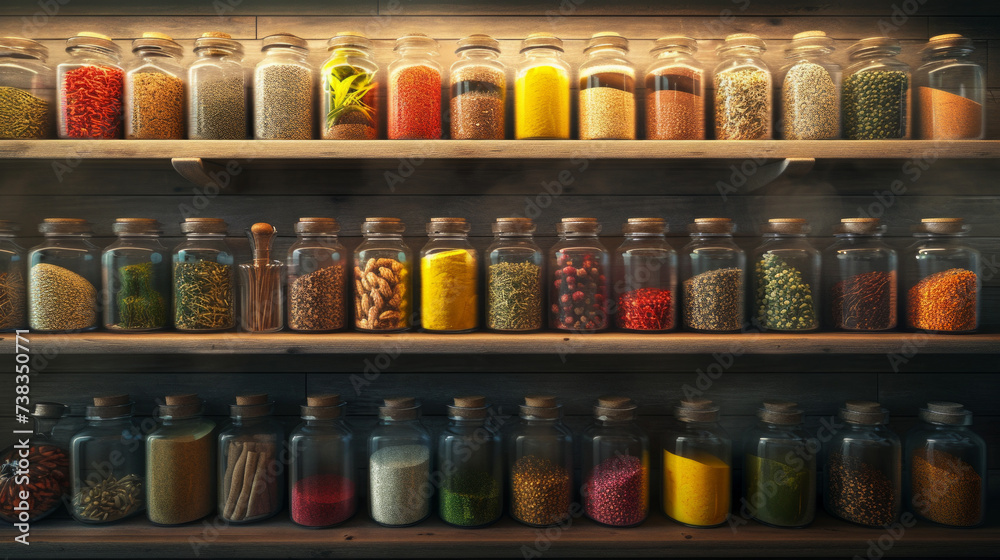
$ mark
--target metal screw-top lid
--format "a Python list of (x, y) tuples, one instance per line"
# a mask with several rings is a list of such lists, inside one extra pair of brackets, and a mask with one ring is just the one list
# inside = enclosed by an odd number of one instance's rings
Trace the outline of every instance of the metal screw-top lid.
[(766, 46), (764, 41), (757, 35), (749, 33), (737, 33), (728, 35), (722, 44), (719, 45), (716, 50), (719, 55), (731, 50), (742, 48), (749, 48), (758, 49), (762, 52), (766, 52)]
[(165, 34), (156, 32), (144, 32), (141, 38), (135, 39), (132, 43), (131, 50), (133, 54), (160, 54), (174, 58), (181, 58), (183, 55), (183, 48), (169, 36)]
[(529, 35), (522, 41), (520, 50), (521, 54), (528, 50), (536, 48), (548, 48), (563, 52), (563, 41), (550, 33), (534, 33)]
[(12, 236), (20, 231), (20, 225), (16, 222), (9, 220), (0, 220), (0, 236)]
[(857, 400), (846, 402), (844, 407), (840, 411), (840, 417), (847, 422), (857, 424), (883, 424), (888, 423), (889, 416), (889, 412), (881, 406), (878, 402)]
[(97, 33), (84, 31), (79, 33), (75, 36), (67, 39), (66, 50), (68, 52), (79, 47), (95, 48), (117, 58), (121, 57), (122, 51), (120, 47), (113, 42), (111, 38), (105, 35)]
[(497, 218), (495, 223), (491, 226), (494, 234), (522, 234), (529, 235), (535, 233), (537, 229), (532, 219), (528, 218), (512, 217), (508, 218)]
[(337, 234), (340, 230), (340, 226), (336, 219), (324, 217), (302, 217), (294, 226), (295, 233), (320, 234)]
[(118, 218), (112, 227), (113, 233), (118, 234), (161, 234), (161, 225), (156, 219), (138, 218)]
[(93, 406), (88, 406), (86, 413), (89, 418), (107, 419), (108, 418), (118, 418), (131, 415), (133, 404), (128, 394), (121, 394), (119, 395), (105, 396), (93, 398)]
[(277, 33), (265, 37), (262, 41), (261, 51), (264, 52), (273, 48), (289, 48), (296, 49), (304, 53), (308, 53), (309, 49), (307, 41), (291, 33)]
[(674, 410), (674, 414), (677, 419), (683, 422), (714, 422), (718, 421), (719, 415), (719, 407), (709, 400), (703, 399), (694, 399), (690, 400), (682, 400)]
[(464, 396), (462, 397), (454, 397), (452, 405), (448, 405), (447, 408), (449, 417), (453, 419), (484, 419), (488, 416), (486, 399), (482, 396)]
[(879, 234), (884, 233), (885, 229), (878, 218), (843, 218), (840, 223), (835, 225), (833, 229), (833, 234), (842, 234), (846, 233), (859, 234)]
[(300, 407), (301, 417), (304, 419), (330, 419), (342, 416), (346, 405), (341, 399), (340, 394), (326, 394), (322, 395), (308, 396), (306, 400), (306, 405)]
[(775, 218), (769, 220), (762, 228), (763, 233), (792, 234), (806, 234), (811, 230), (806, 219), (796, 218)]
[(230, 405), (230, 413), (232, 417), (253, 418), (265, 416), (269, 415), (273, 408), (273, 402), (269, 401), (267, 394), (255, 394), (251, 395), (239, 395), (235, 397), (236, 405)]
[(0, 52), (0, 57), (27, 58), (41, 60), (43, 63), (47, 58), (49, 53), (48, 48), (36, 41), (30, 39), (18, 37), (0, 37), (0, 48), (5, 52)]
[(970, 230), (962, 218), (923, 218), (921, 223), (913, 228), (914, 233), (925, 233), (949, 235), (964, 234)]
[(67, 411), (69, 407), (61, 403), (51, 402), (35, 402), (31, 415), (36, 418), (53, 419), (61, 418)]
[(972, 422), (972, 412), (964, 408), (962, 404), (951, 402), (935, 401), (937, 402), (928, 402), (926, 408), (921, 408), (919, 412), (919, 418), (924, 421), (937, 424), (956, 425), (970, 425)]
[(527, 395), (524, 404), (520, 405), (520, 417), (525, 418), (550, 419), (558, 418), (561, 406), (557, 402), (556, 397), (551, 395)]
[(473, 34), (461, 39), (457, 43), (456, 54), (462, 51), (470, 49), (485, 49), (500, 54), (500, 46), (499, 42), (490, 36), (485, 34)]
[(599, 420), (620, 421), (625, 421), (634, 419), (637, 406), (630, 398), (622, 396), (604, 396), (599, 398), (594, 408), (594, 417)]
[(440, 218), (432, 218), (426, 227), (427, 234), (453, 234), (468, 233), (472, 226), (463, 218), (450, 218), (442, 217)]
[(39, 232), (45, 234), (92, 234), (91, 224), (86, 220), (74, 218), (46, 218), (38, 227)]
[(419, 411), (420, 405), (414, 397), (394, 397), (384, 399), (384, 405), (379, 408), (379, 417), (386, 420), (411, 420), (417, 418)]
[(186, 234), (226, 234), (228, 231), (228, 225), (222, 218), (187, 218), (180, 226), (182, 232)]
[(329, 52), (338, 48), (354, 48), (366, 50), (372, 49), (373, 43), (366, 35), (360, 32), (352, 31), (342, 31), (337, 33), (327, 41), (326, 47)]
[(696, 39), (685, 36), (665, 36), (656, 40), (650, 51), (651, 56), (664, 51), (681, 51), (689, 54), (693, 54), (697, 52), (698, 48)]
[(975, 49), (973, 42), (970, 38), (965, 37), (960, 34), (942, 34), (930, 38), (926, 44), (921, 48), (920, 53), (923, 56), (941, 51), (959, 50), (966, 54), (972, 53)]
[(898, 40), (887, 37), (873, 37), (860, 40), (849, 47), (847, 53), (852, 60), (871, 55), (883, 53), (891, 56), (895, 56), (901, 52), (901, 46)]
[(571, 218), (562, 218), (560, 223), (556, 227), (557, 233), (562, 234), (598, 234), (602, 228), (596, 218), (578, 217)]
[(381, 217), (368, 217), (362, 227), (363, 234), (373, 233), (380, 234), (393, 233), (400, 234), (405, 231), (405, 225), (399, 218)]
[(165, 404), (159, 405), (158, 410), (160, 417), (176, 419), (190, 417), (199, 415), (202, 410), (204, 402), (195, 394), (167, 395), (164, 400)]
[(804, 414), (802, 410), (798, 408), (797, 403), (780, 401), (764, 401), (762, 407), (758, 409), (757, 417), (761, 420), (767, 423), (783, 425), (796, 425), (802, 423)]
[(732, 234), (735, 230), (735, 226), (730, 218), (696, 218), (693, 223), (689, 225), (689, 232), (694, 233), (709, 233)]
[(786, 54), (797, 54), (797, 53), (821, 51), (827, 53), (832, 53), (835, 49), (835, 45), (833, 39), (829, 37), (824, 31), (813, 30), (795, 34), (785, 49)]
[(628, 218), (627, 223), (624, 224), (622, 230), (624, 234), (639, 234), (662, 235), (668, 231), (666, 220), (662, 218)]
[(194, 43), (194, 52), (197, 54), (202, 52), (221, 51), (225, 51), (217, 54), (226, 54), (226, 52), (231, 52), (241, 56), (244, 51), (242, 44), (232, 38), (230, 34), (217, 31), (210, 31), (202, 34), (200, 38), (196, 39)]
[(423, 33), (409, 33), (398, 38), (395, 43), (394, 51), (399, 52), (400, 50), (413, 48), (432, 51), (436, 54), (438, 49), (438, 44), (436, 40)]
[(628, 44), (628, 40), (616, 32), (610, 32), (609, 31), (594, 33), (584, 49), (584, 54), (596, 48), (605, 48), (609, 47), (619, 49), (627, 53), (629, 51)]

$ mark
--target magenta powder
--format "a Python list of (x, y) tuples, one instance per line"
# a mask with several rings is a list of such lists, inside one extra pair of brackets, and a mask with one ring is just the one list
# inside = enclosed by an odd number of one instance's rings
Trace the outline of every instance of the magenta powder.
[(596, 466), (584, 486), (585, 511), (588, 517), (600, 523), (613, 526), (630, 526), (639, 524), (646, 518), (648, 511), (648, 474), (640, 459), (634, 456), (614, 456)]

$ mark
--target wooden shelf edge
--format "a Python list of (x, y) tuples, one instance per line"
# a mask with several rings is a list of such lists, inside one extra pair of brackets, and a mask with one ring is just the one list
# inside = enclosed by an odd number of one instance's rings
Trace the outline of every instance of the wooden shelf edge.
[[(919, 333), (880, 333), (864, 334), (842, 333), (785, 334), (771, 333), (717, 335), (692, 333), (643, 334), (621, 333), (567, 334), (553, 332), (506, 334), (483, 332), (450, 335), (422, 333), (375, 334), (359, 333), (303, 334), (288, 332), (265, 334), (224, 333), (201, 334), (172, 332), (136, 334), (93, 332), (73, 334), (28, 334), (32, 352), (45, 350), (69, 354), (294, 354), (594, 354), (709, 354), (719, 352), (734, 354), (897, 354), (909, 357), (919, 353), (950, 354), (1000, 354), (1000, 334), (934, 335)], [(14, 334), (0, 334), (0, 354), (15, 353)]]

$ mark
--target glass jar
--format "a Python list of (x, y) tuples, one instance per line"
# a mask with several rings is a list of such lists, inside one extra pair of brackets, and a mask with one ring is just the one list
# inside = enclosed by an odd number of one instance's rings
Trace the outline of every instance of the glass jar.
[(748, 430), (744, 437), (743, 470), (744, 505), (753, 519), (767, 525), (782, 528), (800, 528), (811, 524), (815, 517), (816, 507), (817, 471), (816, 448), (803, 426), (804, 413), (794, 402), (765, 401), (757, 413), (759, 422)]
[(961, 238), (968, 234), (969, 228), (961, 218), (925, 218), (914, 229), (914, 235), (918, 240), (907, 249), (903, 270), (906, 292), (907, 328), (931, 332), (952, 333), (969, 333), (978, 329), (981, 294), (980, 264), (980, 252), (964, 243)]
[(285, 276), (284, 263), (279, 260), (271, 259), (272, 245), (278, 231), (272, 225), (265, 223), (254, 223), (246, 232), (253, 257), (251, 261), (239, 265), (241, 325), (243, 331), (254, 333), (267, 333), (280, 331), (284, 325), (284, 284)]
[(498, 59), (500, 52), (499, 43), (488, 35), (474, 34), (460, 40), (456, 52), (459, 58), (450, 68), (450, 127), (452, 139), (491, 139), (500, 140), (505, 139), (506, 68)]
[(18, 244), (14, 238), (20, 227), (14, 222), (6, 220), (0, 220), (0, 332), (9, 332), (27, 327), (26, 303), (26, 282), (25, 249)]
[(437, 455), (437, 469), (442, 475), (439, 490), (439, 514), (442, 520), (451, 525), (466, 528), (478, 528), (487, 526), (498, 520), (502, 514), (503, 466), (503, 448), (500, 433), (501, 419), (490, 414), (485, 398), (481, 396), (455, 397), (453, 403), (447, 407), (449, 422), (438, 438)]
[(920, 139), (982, 139), (985, 135), (985, 114), (984, 109), (986, 101), (985, 74), (982, 67), (969, 58), (974, 50), (972, 40), (956, 34), (933, 36), (921, 50), (923, 64), (917, 68), (914, 78), (917, 87), (918, 135)]
[(595, 33), (588, 42), (584, 52), (585, 59), (579, 69), (579, 129), (580, 139), (636, 139), (635, 66), (627, 59), (628, 41), (619, 34), (611, 32)]
[(378, 96), (379, 84), (377, 77), (379, 68), (373, 58), (371, 41), (361, 33), (351, 32), (340, 32), (327, 42), (327, 49), (331, 54), (320, 69), (321, 97), (320, 127), (322, 139), (364, 140), (378, 138)]
[(753, 277), (753, 317), (762, 329), (778, 331), (810, 331), (819, 328), (819, 291), (821, 275), (821, 255), (805, 238), (810, 229), (806, 220), (797, 218), (770, 219), (763, 229), (764, 242), (754, 250), (755, 271)]
[(228, 226), (224, 220), (216, 218), (187, 218), (181, 225), (181, 231), (188, 237), (173, 250), (173, 275), (174, 327), (181, 331), (218, 331), (232, 329), (235, 325), (235, 272), (233, 253), (225, 241)]
[(730, 34), (716, 50), (721, 61), (714, 70), (715, 104), (715, 136), (721, 140), (743, 140), (772, 139), (772, 78), (770, 69), (761, 56), (766, 51), (765, 42), (755, 35), (746, 33)]
[(412, 252), (403, 240), (402, 234), (405, 230), (405, 225), (399, 218), (367, 218), (362, 227), (363, 241), (358, 245), (353, 254), (354, 268), (355, 329), (365, 332), (398, 332), (408, 330), (412, 324)]
[(826, 486), (824, 493), (824, 509), (829, 513), (850, 522), (869, 527), (881, 527), (895, 521), (899, 515), (901, 504), (901, 446), (899, 438), (888, 428), (889, 413), (877, 403), (865, 401), (848, 401), (838, 414), (844, 424), (828, 444), (824, 471)]
[(379, 408), (379, 423), (373, 430), (368, 440), (370, 483), (371, 516), (376, 523), (388, 527), (402, 527), (414, 525), (425, 519), (430, 514), (430, 498), (434, 490), (430, 483), (431, 465), (431, 435), (420, 421), (420, 405), (413, 397), (385, 398), (384, 405)]
[(346, 324), (346, 259), (345, 248), (339, 243), (337, 235), (341, 228), (334, 218), (300, 218), (294, 229), (299, 238), (289, 249), (287, 261), (288, 309), (287, 321), (290, 329), (305, 332), (328, 332), (342, 329)]
[(839, 139), (841, 135), (840, 98), (842, 75), (841, 67), (833, 61), (830, 55), (835, 51), (834, 41), (821, 31), (808, 31), (795, 34), (785, 49), (786, 64), (780, 71), (781, 80), (782, 138), (792, 140)]
[(438, 46), (435, 40), (421, 33), (412, 33), (397, 39), (394, 50), (398, 56), (389, 66), (388, 104), (388, 139), (439, 139), (441, 135), (442, 68), (438, 61)]
[(462, 218), (432, 218), (426, 229), (431, 240), (420, 251), (421, 267), (421, 321), (423, 330), (442, 332), (468, 332), (478, 328), (478, 254), (469, 242), (467, 236), (471, 226)]
[(70, 444), (72, 481), (71, 498), (68, 509), (76, 520), (88, 524), (105, 524), (131, 517), (145, 510), (145, 452), (142, 435), (133, 417), (134, 404), (127, 394), (93, 398), (93, 406), (87, 407), (87, 426), (73, 436)]
[(185, 80), (184, 70), (179, 62), (183, 55), (182, 47), (165, 34), (148, 32), (132, 42), (132, 53), (137, 57), (127, 68), (124, 90), (125, 120), (125, 139), (183, 139), (185, 130), (184, 112)]
[(706, 134), (705, 119), (704, 66), (693, 57), (698, 49), (696, 40), (689, 37), (670, 36), (657, 39), (650, 51), (653, 61), (648, 68), (645, 80), (646, 102), (646, 138), (653, 140), (704, 140)]
[(157, 330), (167, 326), (171, 293), (171, 276), (169, 251), (160, 241), (161, 228), (158, 220), (137, 218), (118, 218), (112, 229), (119, 238), (102, 252), (102, 270), (104, 310), (104, 327), (110, 330), (135, 332)]
[(92, 233), (90, 224), (86, 220), (69, 218), (46, 218), (39, 226), (39, 231), (45, 235), (45, 240), (31, 249), (28, 254), (29, 279), (27, 287), (30, 330), (45, 332), (76, 332), (96, 329), (99, 321), (98, 314), (97, 288), (100, 284), (100, 249), (89, 241)]
[(58, 117), (58, 138), (63, 139), (121, 139), (123, 132), (123, 110), (124, 72), (121, 65), (121, 49), (106, 36), (89, 32), (82, 32), (67, 40), (66, 51), (71, 58), (57, 66), (57, 79), (59, 86)]
[(557, 404), (555, 397), (546, 395), (525, 396), (525, 403), (520, 406), (520, 420), (509, 433), (507, 447), (508, 471), (510, 478), (510, 514), (512, 518), (528, 526), (545, 527), (558, 525), (569, 517), (573, 490), (573, 449), (572, 432), (561, 420), (561, 405)]
[(292, 432), (289, 439), (289, 469), (290, 517), (294, 523), (311, 528), (321, 528), (337, 525), (353, 517), (357, 510), (358, 500), (357, 472), (354, 461), (353, 434), (345, 420), (346, 402), (341, 401), (340, 396), (335, 394), (307, 397), (307, 404), (301, 407), (302, 422)]
[(823, 292), (829, 296), (830, 327), (840, 330), (866, 332), (885, 331), (897, 327), (898, 261), (896, 252), (881, 240), (886, 229), (877, 218), (844, 218), (834, 229), (835, 242), (826, 251), (823, 257), (824, 277), (827, 287)]
[(744, 324), (744, 299), (746, 272), (746, 257), (744, 251), (735, 244), (732, 237), (735, 227), (729, 218), (698, 218), (689, 227), (691, 240), (682, 250), (680, 261), (683, 286), (683, 323), (686, 329), (701, 332), (731, 333), (740, 331)]
[(601, 227), (595, 218), (564, 218), (556, 227), (560, 237), (550, 250), (549, 258), (550, 274), (550, 299), (551, 303), (550, 325), (552, 329), (586, 332), (602, 331), (608, 329), (608, 318), (610, 310), (608, 273), (610, 268), (610, 254), (598, 238)]
[(681, 524), (693, 527), (715, 527), (724, 524), (731, 508), (731, 465), (732, 445), (729, 436), (719, 423), (719, 407), (707, 400), (696, 399), (682, 402), (673, 410), (678, 423), (664, 434), (663, 447), (663, 506), (665, 515)]
[(312, 138), (314, 117), (313, 76), (313, 66), (308, 62), (309, 48), (305, 40), (291, 34), (275, 34), (264, 38), (261, 50), (264, 56), (254, 69), (254, 138), (260, 140), (307, 140)]
[(274, 402), (269, 400), (267, 394), (236, 396), (236, 405), (230, 405), (231, 422), (218, 436), (218, 516), (225, 521), (238, 524), (264, 520), (274, 515), (284, 507), (284, 465), (280, 457), (284, 446), (285, 438), (283, 426), (273, 417)]
[(570, 139), (570, 67), (563, 59), (563, 41), (547, 33), (536, 33), (528, 36), (521, 44), (521, 59), (516, 69), (515, 84), (515, 139)]
[(911, 114), (910, 66), (895, 58), (902, 50), (898, 40), (885, 37), (874, 37), (860, 40), (848, 49), (851, 64), (846, 70), (842, 95), (844, 127), (845, 138), (857, 140), (910, 138)]
[(4, 36), (0, 41), (0, 139), (49, 139), (53, 133), (55, 94), (55, 73), (47, 64), (48, 48), (33, 40)]
[(486, 252), (489, 258), (487, 273), (486, 320), (488, 329), (501, 332), (525, 332), (539, 330), (543, 325), (543, 253), (532, 237), (537, 228), (530, 218), (498, 218), (492, 228), (496, 237)]
[(666, 240), (667, 223), (661, 218), (629, 218), (623, 229), (625, 240), (618, 248), (615, 255), (615, 276), (614, 293), (617, 299), (616, 322), (618, 328), (628, 331), (645, 332), (666, 332), (674, 329), (676, 320), (677, 268), (677, 254)]
[[(46, 517), (55, 511), (69, 494), (71, 483), (68, 442), (56, 436), (56, 427), (67, 408), (64, 404), (48, 402), (36, 402), (32, 411), (33, 431), (27, 445), (22, 445), (19, 437), (17, 442), (0, 453), (0, 519), (8, 523), (30, 523)], [(29, 494), (27, 509), (23, 509), (23, 501), (19, 498), (24, 491)], [(15, 383), (28, 383), (27, 376), (16, 376)], [(27, 474), (21, 466), (20, 462), (27, 460)]]
[(616, 527), (632, 527), (640, 524), (648, 517), (650, 496), (650, 444), (646, 434), (635, 422), (636, 405), (627, 397), (608, 396), (599, 398), (594, 408), (594, 421), (581, 435), (584, 478), (581, 492), (587, 517), (601, 524)]
[(972, 414), (960, 404), (948, 402), (931, 402), (919, 412), (921, 422), (906, 435), (907, 485), (910, 507), (922, 519), (943, 525), (955, 527), (974, 527), (983, 523), (987, 504), (987, 451), (984, 439), (971, 430)]
[(197, 58), (189, 66), (187, 75), (188, 85), (188, 137), (193, 140), (243, 140), (248, 136), (247, 113), (248, 69), (243, 65), (244, 50), (241, 43), (232, 39), (230, 35), (222, 32), (207, 32), (194, 41), (194, 53)]
[(157, 407), (158, 426), (146, 436), (146, 474), (147, 518), (156, 525), (179, 525), (199, 520), (214, 512), (216, 507), (216, 423), (203, 417), (204, 402), (195, 394), (166, 396), (164, 402)]

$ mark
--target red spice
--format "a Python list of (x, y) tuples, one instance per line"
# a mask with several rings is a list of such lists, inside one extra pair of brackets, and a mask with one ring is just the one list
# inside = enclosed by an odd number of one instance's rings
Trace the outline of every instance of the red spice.
[(338, 475), (327, 474), (325, 475), (315, 475), (298, 480), (293, 486), (291, 496), (291, 519), (298, 524), (311, 527), (324, 527), (342, 523), (354, 515), (356, 508), (356, 493), (354, 481)]
[(595, 521), (607, 525), (625, 527), (637, 525), (645, 519), (648, 511), (649, 490), (648, 485), (648, 473), (639, 458), (634, 456), (612, 456), (595, 467), (584, 487), (585, 508), (587, 516)]
[(124, 78), (124, 71), (114, 67), (90, 65), (67, 71), (64, 76), (61, 90), (63, 118), (65, 125), (64, 133), (66, 138), (86, 138), (109, 139), (121, 138), (123, 133), (122, 110), (122, 97)]
[(421, 65), (407, 67), (393, 73), (390, 78), (388, 98), (388, 139), (439, 139), (441, 135), (441, 94), (442, 82), (441, 75), (436, 69)]
[(557, 265), (551, 301), (559, 301), (552, 305), (553, 328), (565, 330), (590, 331), (607, 329), (608, 308), (608, 285), (601, 257), (588, 252), (560, 251), (556, 253)]
[(649, 287), (630, 291), (619, 296), (617, 320), (619, 328), (633, 330), (652, 331), (669, 330), (674, 328), (673, 298), (670, 290)]

